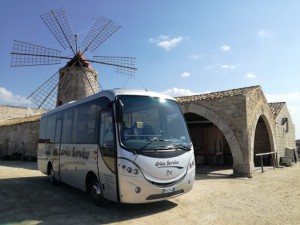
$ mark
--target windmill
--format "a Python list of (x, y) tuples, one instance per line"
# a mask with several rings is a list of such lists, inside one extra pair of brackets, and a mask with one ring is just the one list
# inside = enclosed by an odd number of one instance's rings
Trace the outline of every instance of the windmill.
[(102, 44), (114, 33), (121, 27), (110, 20), (103, 17), (98, 18), (85, 38), (81, 46), (84, 51), (78, 51), (78, 44), (77, 35), (74, 35), (65, 8), (56, 10), (52, 10), (48, 13), (41, 15), (41, 18), (56, 39), (64, 49), (69, 48), (74, 56), (70, 57), (61, 55), (62, 51), (58, 50), (20, 41), (14, 40), (11, 65), (12, 67), (46, 65), (51, 65), (60, 64), (62, 60), (68, 60), (65, 66), (59, 70), (33, 92), (29, 95), (28, 99), (37, 105), (38, 108), (51, 109), (55, 107), (74, 100), (94, 94), (103, 89), (98, 81), (98, 73), (92, 68), (91, 63), (95, 63), (114, 67), (117, 73), (126, 75), (133, 77), (136, 70), (135, 65), (135, 58), (131, 57), (101, 56), (95, 56), (91, 59), (87, 59), (84, 55), (87, 51), (93, 52)]

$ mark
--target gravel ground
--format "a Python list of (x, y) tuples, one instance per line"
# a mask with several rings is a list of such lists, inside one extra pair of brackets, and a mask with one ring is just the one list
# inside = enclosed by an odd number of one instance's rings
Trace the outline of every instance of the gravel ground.
[(206, 168), (199, 169), (192, 191), (182, 196), (166, 201), (156, 203), (135, 205), (119, 205), (112, 203), (103, 208), (96, 207), (88, 198), (85, 193), (66, 185), (54, 186), (50, 185), (47, 177), (40, 173), (36, 168), (36, 163), (28, 162), (10, 162), (0, 161), (0, 224), (134, 224), (138, 225), (147, 224), (202, 224), (225, 225), (243, 224), (247, 225), (260, 224), (275, 224), (296, 225), (300, 224), (300, 162), (291, 167), (272, 169), (267, 169), (265, 173), (261, 173), (258, 168), (253, 178), (238, 178), (231, 176), (232, 170), (210, 170)]

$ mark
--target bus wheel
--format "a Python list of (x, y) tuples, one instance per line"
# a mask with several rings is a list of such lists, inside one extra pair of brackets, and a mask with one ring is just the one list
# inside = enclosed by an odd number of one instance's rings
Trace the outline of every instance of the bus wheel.
[(92, 200), (95, 204), (95, 205), (100, 206), (104, 206), (105, 204), (105, 200), (103, 196), (103, 192), (97, 178), (95, 177), (92, 178), (91, 177), (88, 183), (88, 192)]
[(55, 177), (54, 170), (52, 165), (50, 165), (48, 173), (50, 179), (50, 183), (53, 185), (57, 185), (58, 183)]

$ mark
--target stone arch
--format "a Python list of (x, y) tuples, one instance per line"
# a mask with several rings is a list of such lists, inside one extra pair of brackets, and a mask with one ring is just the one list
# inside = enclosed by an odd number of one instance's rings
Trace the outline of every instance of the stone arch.
[(243, 163), (243, 157), (240, 145), (239, 144), (234, 133), (227, 123), (220, 116), (214, 112), (202, 106), (194, 104), (188, 104), (184, 105), (181, 105), (182, 111), (184, 114), (187, 113), (194, 113), (202, 116), (209, 120), (213, 123), (221, 130), (225, 137), (230, 147), (233, 159), (233, 169), (234, 173), (240, 174), (244, 174), (245, 173), (240, 171), (241, 166)]
[(262, 105), (261, 107), (257, 107), (257, 109), (254, 117), (252, 121), (252, 129), (250, 132), (250, 157), (249, 161), (254, 165), (255, 149), (254, 150), (255, 144), (255, 140), (258, 123), (259, 123), (260, 119), (263, 120), (264, 123), (266, 127), (268, 134), (269, 141), (270, 147), (270, 151), (275, 151), (276, 153), (276, 148), (274, 134), (274, 130), (273, 126), (270, 125), (273, 124), (274, 124), (273, 117), (271, 116), (271, 112), (265, 112), (264, 108)]

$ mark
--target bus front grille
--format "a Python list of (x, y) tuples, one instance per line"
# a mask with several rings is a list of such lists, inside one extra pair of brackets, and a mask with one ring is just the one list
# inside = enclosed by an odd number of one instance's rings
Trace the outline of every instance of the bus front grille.
[(147, 200), (154, 200), (164, 198), (171, 197), (177, 195), (179, 195), (185, 192), (183, 191), (185, 190), (181, 189), (173, 192), (158, 194), (149, 195), (146, 199)]

